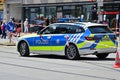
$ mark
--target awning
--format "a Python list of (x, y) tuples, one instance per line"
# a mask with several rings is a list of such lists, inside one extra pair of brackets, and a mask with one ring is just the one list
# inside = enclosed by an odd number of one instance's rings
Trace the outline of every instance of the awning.
[(118, 11), (112, 11), (110, 12), (104, 11), (100, 13), (103, 14), (120, 14), (120, 12)]

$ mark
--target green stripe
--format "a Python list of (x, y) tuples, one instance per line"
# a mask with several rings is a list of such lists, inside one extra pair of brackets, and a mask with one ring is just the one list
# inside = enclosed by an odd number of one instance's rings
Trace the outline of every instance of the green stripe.
[(64, 46), (30, 46), (30, 50), (37, 51), (41, 50), (42, 51), (52, 51), (50, 50), (56, 51), (60, 51), (64, 50)]
[[(35, 51), (40, 51), (38, 50), (45, 51), (52, 51), (50, 50), (57, 51), (63, 51), (65, 46), (30, 46), (30, 50)], [(84, 42), (77, 44), (78, 48), (82, 48), (86, 43), (87, 42)]]
[(78, 48), (82, 48), (86, 43), (87, 42), (84, 42), (77, 44)]
[(111, 41), (102, 41), (98, 43), (96, 47), (96, 49), (107, 48), (116, 48), (118, 46), (114, 46), (116, 45)]

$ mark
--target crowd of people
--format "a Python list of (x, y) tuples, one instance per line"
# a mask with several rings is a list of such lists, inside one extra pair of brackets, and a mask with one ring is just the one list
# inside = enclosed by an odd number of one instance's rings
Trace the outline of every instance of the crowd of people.
[[(54, 17), (50, 18), (52, 19), (46, 18), (41, 17), (37, 19), (33, 21), (32, 21), (27, 18), (26, 18), (22, 24), (21, 20), (17, 20), (14, 18), (9, 18), (11, 19), (7, 22), (4, 18), (0, 23), (0, 38), (2, 39), (6, 39), (6, 36), (8, 36), (8, 39), (9, 37), (15, 35), (13, 36), (17, 37), (15, 36), (20, 37), (21, 33), (21, 27), (23, 24), (23, 31), (24, 33), (35, 32), (41, 27), (44, 27), (49, 25), (50, 24), (58, 22), (57, 21)], [(100, 23), (109, 25), (107, 21), (104, 21), (100, 22)], [(119, 25), (120, 27), (120, 22)], [(94, 22), (96, 22), (95, 20)]]
[(8, 20), (8, 23), (6, 19), (3, 19), (0, 23), (0, 38), (2, 39), (6, 39), (6, 37), (7, 35), (9, 39), (13, 34), (13, 32), (16, 36), (20, 36), (20, 30), (21, 24), (18, 23), (21, 21), (15, 22), (15, 19), (14, 18), (10, 18), (9, 22)]
[(23, 31), (24, 33), (28, 33), (33, 31), (33, 26), (35, 28), (39, 27), (43, 27), (47, 26), (51, 23), (54, 23), (54, 19), (52, 17), (51, 21), (49, 18), (44, 18), (42, 17), (36, 20), (34, 21), (36, 22), (31, 22), (30, 24), (30, 20), (27, 18), (25, 19), (23, 23), (21, 23), (21, 20), (17, 20), (14, 18), (9, 18), (11, 19), (7, 22), (6, 18), (5, 20), (4, 18), (1, 22), (0, 20), (0, 38), (2, 39), (6, 39), (6, 37), (7, 35), (9, 39), (10, 36), (20, 37), (21, 33), (21, 25), (23, 25)]

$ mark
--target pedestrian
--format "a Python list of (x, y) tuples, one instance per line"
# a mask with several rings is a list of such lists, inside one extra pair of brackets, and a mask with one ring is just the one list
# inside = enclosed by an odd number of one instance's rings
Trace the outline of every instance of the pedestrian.
[(29, 23), (27, 17), (26, 20), (24, 22), (24, 32), (27, 33), (28, 33)]
[(17, 36), (20, 37), (21, 27), (21, 23), (20, 25), (21, 21), (22, 20), (19, 20), (17, 25), (15, 26), (17, 26), (16, 33), (17, 31)]
[(6, 39), (6, 28), (7, 24), (3, 21), (2, 26), (1, 24), (1, 28), (2, 34), (1, 39)]
[[(1, 26), (0, 27), (0, 38), (2, 34)], [(2, 25), (2, 21), (1, 20), (0, 25)]]
[(48, 17), (47, 19), (46, 17), (46, 26), (48, 26), (50, 22)]

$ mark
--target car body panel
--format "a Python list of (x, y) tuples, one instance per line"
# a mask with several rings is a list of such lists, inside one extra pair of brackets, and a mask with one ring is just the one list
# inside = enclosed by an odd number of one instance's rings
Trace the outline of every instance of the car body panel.
[[(27, 43), (29, 47), (30, 52), (44, 53), (61, 54), (65, 55), (65, 47), (72, 43), (73, 44), (77, 47), (78, 50), (80, 55), (85, 54), (90, 54), (107, 53), (115, 53), (117, 49), (117, 40), (113, 39), (115, 38), (115, 34), (113, 33), (108, 33), (96, 34), (92, 34), (88, 28), (88, 27), (93, 26), (97, 26), (95, 25), (102, 26), (104, 25), (102, 24), (96, 24), (86, 23), (82, 22), (84, 23), (77, 23), (79, 24), (71, 23), (55, 23), (58, 24), (64, 24), (75, 25), (79, 25), (79, 26), (84, 28), (85, 32), (81, 33), (69, 34), (61, 34), (63, 33), (59, 34), (31, 34), (23, 36), (19, 38), (18, 44), (21, 42), (19, 41), (23, 41), (27, 42)], [(85, 36), (97, 38), (94, 40), (86, 40)], [(19, 46), (20, 45), (16, 46), (19, 47)]]

